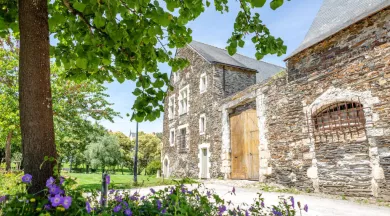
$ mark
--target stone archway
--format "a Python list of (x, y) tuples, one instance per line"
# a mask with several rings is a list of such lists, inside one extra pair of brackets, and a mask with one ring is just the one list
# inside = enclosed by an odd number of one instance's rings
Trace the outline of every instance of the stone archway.
[(169, 160), (168, 156), (165, 156), (163, 162), (163, 173), (164, 177), (168, 178), (169, 176), (170, 178), (170, 173), (169, 166), (170, 162), (169, 164)]

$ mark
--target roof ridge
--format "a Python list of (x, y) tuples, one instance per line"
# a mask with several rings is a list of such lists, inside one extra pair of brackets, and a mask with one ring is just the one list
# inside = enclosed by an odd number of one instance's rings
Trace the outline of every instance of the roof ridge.
[[(267, 62), (266, 62), (262, 60), (258, 60), (254, 58), (244, 55), (240, 53), (237, 52), (233, 55), (240, 55), (244, 57), (252, 59), (258, 61), (268, 64), (279, 67), (285, 69), (287, 68), (271, 63)], [(196, 42), (209, 46), (225, 51), (227, 51), (227, 50), (213, 45), (207, 44), (206, 43), (195, 40), (193, 40), (191, 41)], [(234, 57), (232, 56), (228, 54), (230, 57)]]

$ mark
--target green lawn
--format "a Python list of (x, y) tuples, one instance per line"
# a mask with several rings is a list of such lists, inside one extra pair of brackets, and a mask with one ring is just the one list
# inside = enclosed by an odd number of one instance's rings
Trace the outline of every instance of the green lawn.
[[(118, 174), (110, 174), (111, 182), (108, 188), (123, 189), (128, 189), (138, 187), (146, 187), (162, 185), (166, 185), (175, 184), (175, 181), (171, 179), (167, 179), (157, 178), (155, 176), (150, 176), (138, 175), (138, 184), (134, 185), (133, 179), (133, 175), (125, 174), (126, 175)], [(78, 187), (85, 189), (101, 189), (101, 182), (102, 174), (100, 173), (87, 174), (83, 173), (68, 173), (64, 175), (70, 177), (75, 178), (78, 183)], [(186, 183), (196, 183), (196, 181), (192, 180), (186, 180)]]

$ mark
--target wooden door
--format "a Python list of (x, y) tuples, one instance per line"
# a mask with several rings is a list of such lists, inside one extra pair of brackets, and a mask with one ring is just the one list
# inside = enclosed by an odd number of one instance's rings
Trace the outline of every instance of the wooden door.
[(241, 113), (230, 117), (231, 141), (231, 146), (232, 150), (231, 159), (232, 168), (231, 179), (243, 179), (258, 180), (259, 176), (259, 152), (258, 148), (259, 144), (259, 135), (257, 119), (256, 110), (250, 109)]
[(244, 146), (245, 140), (243, 135), (244, 133), (244, 129), (243, 124), (245, 117), (245, 116), (240, 114), (238, 115), (234, 115), (230, 117), (230, 121), (231, 143), (231, 172), (232, 170), (231, 177), (233, 179), (246, 179), (246, 171), (245, 152), (244, 147), (245, 149), (245, 144)]

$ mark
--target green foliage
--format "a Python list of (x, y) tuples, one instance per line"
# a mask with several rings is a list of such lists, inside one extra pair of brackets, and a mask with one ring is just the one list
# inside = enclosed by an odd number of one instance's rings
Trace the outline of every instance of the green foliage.
[(149, 175), (155, 175), (159, 169), (160, 171), (161, 169), (161, 161), (159, 160), (155, 160), (151, 162), (147, 165), (146, 169), (146, 173)]
[(115, 166), (119, 164), (120, 163), (121, 155), (120, 147), (118, 138), (114, 136), (110, 135), (106, 135), (106, 136), (101, 137), (96, 141), (98, 142), (91, 143), (88, 145), (84, 154), (86, 158), (87, 161), (89, 161), (92, 167), (95, 168), (101, 167), (103, 171), (104, 171), (106, 167), (111, 166)]
[(148, 134), (140, 131), (139, 136), (139, 152), (138, 156), (139, 164), (139, 171), (141, 171), (145, 169), (149, 163), (156, 160), (160, 160), (161, 156), (160, 157), (161, 151), (161, 140), (154, 134)]
[[(259, 194), (252, 204), (243, 204), (236, 206), (203, 185), (194, 186), (188, 187), (184, 185), (184, 181), (176, 183), (176, 186), (170, 186), (158, 191), (151, 189), (147, 195), (136, 192), (111, 190), (107, 197), (108, 203), (107, 207), (101, 208), (99, 204), (98, 193), (92, 190), (88, 197), (84, 199), (82, 190), (73, 188), (75, 181), (69, 177), (62, 184), (56, 180), (53, 186), (61, 188), (60, 197), (72, 198), (71, 205), (61, 204), (55, 207), (51, 198), (55, 197), (50, 189), (53, 185), (44, 190), (45, 196), (36, 196), (28, 194), (24, 191), (10, 196), (2, 197), (7, 199), (0, 203), (0, 208), (5, 215), (108, 215), (135, 215), (139, 216), (156, 215), (191, 215), (195, 216), (212, 215), (235, 215), (239, 216), (250, 215), (256, 216), (265, 215), (286, 215), (295, 216), (301, 211), (307, 211), (307, 204), (304, 208), (300, 202), (296, 202), (292, 196), (288, 199), (280, 198), (278, 205), (264, 205), (264, 198)], [(236, 195), (234, 187), (232, 191), (226, 192), (232, 195)]]
[[(49, 15), (49, 31), (58, 40), (57, 44), (51, 46), (50, 52), (57, 65), (65, 67), (66, 77), (79, 81), (90, 79), (101, 83), (106, 81), (111, 82), (115, 80), (122, 82), (129, 80), (136, 82), (137, 88), (133, 93), (137, 97), (133, 107), (134, 112), (132, 118), (138, 121), (148, 120), (152, 121), (159, 117), (163, 109), (162, 101), (165, 96), (166, 86), (171, 88), (166, 71), (159, 71), (158, 63), (167, 63), (172, 67), (172, 71), (183, 69), (188, 63), (187, 59), (176, 58), (171, 50), (183, 47), (192, 41), (192, 30), (186, 26), (188, 22), (196, 19), (211, 5), (211, 1), (193, 0), (186, 0), (182, 1), (174, 0), (155, 1), (147, 0), (138, 1), (122, 0), (115, 1), (87, 0), (54, 0), (48, 1)], [(232, 36), (227, 40), (228, 45), (227, 50), (232, 55), (237, 52), (237, 47), (243, 47), (245, 37), (251, 37), (256, 49), (256, 58), (260, 59), (268, 54), (276, 54), (280, 56), (286, 52), (286, 47), (281, 39), (273, 37), (268, 29), (262, 22), (258, 13), (253, 13), (251, 9), (265, 6), (266, 0), (240, 0), (240, 9), (237, 15)], [(6, 37), (12, 34), (17, 37), (19, 33), (18, 24), (18, 9), (16, 0), (0, 0), (0, 37)], [(229, 11), (228, 0), (214, 0), (215, 10), (222, 13)], [(275, 9), (283, 4), (284, 0), (270, 0), (270, 8)]]

